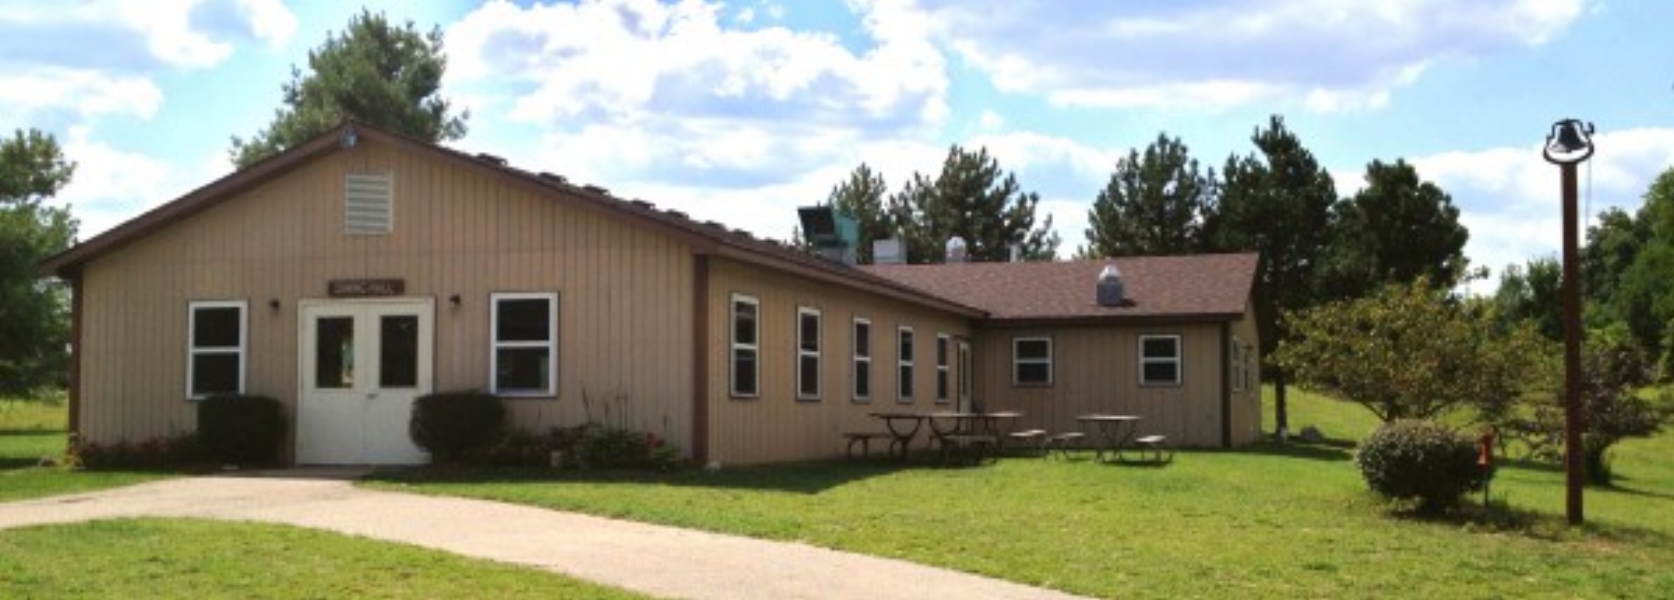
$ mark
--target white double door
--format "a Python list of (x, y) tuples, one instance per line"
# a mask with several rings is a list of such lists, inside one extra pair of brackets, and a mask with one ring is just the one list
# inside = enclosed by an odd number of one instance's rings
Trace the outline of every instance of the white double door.
[(296, 460), (300, 464), (423, 464), (429, 456), (409, 440), (408, 428), (413, 400), (431, 391), (433, 359), (433, 300), (425, 298), (336, 301), (305, 300), (300, 303), (300, 374)]

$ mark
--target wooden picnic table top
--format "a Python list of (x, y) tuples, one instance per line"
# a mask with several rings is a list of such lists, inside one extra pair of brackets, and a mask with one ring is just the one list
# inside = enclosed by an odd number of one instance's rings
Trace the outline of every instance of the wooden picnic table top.
[(1075, 417), (1076, 421), (1091, 422), (1120, 422), (1137, 421), (1142, 419), (1142, 417), (1135, 415), (1101, 414), (1086, 414)]

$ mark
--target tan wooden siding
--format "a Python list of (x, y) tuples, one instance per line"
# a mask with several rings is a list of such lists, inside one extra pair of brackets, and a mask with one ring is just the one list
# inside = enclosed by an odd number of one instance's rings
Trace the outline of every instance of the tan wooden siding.
[[(490, 293), (508, 291), (553, 291), (559, 294), (558, 398), (510, 401), (516, 425), (536, 432), (583, 419), (582, 395), (629, 398), (634, 424), (664, 433), (675, 443), (689, 448), (692, 359), (692, 277), (690, 249), (675, 238), (564, 201), (541, 197), (520, 183), (419, 153), (363, 141), (359, 147), (329, 155), (89, 263), (84, 270), (83, 431), (92, 440), (138, 439), (196, 428), (194, 406), (184, 400), (188, 301), (238, 298), (248, 302), (248, 392), (275, 396), (294, 407), (297, 383), (298, 299), (325, 297), (328, 279), (403, 278), (407, 296), (435, 299), (435, 389), (488, 389)], [(343, 235), (344, 177), (352, 172), (391, 173), (394, 178), (394, 233), (387, 235)]]
[[(711, 264), (710, 312), (710, 458), (728, 465), (825, 458), (840, 455), (844, 450), (840, 434), (845, 431), (883, 431), (882, 423), (868, 416), (869, 412), (905, 410), (954, 410), (957, 402), (957, 364), (954, 341), (970, 334), (969, 323), (962, 318), (839, 287), (751, 267), (727, 260), (716, 260)], [(754, 399), (735, 399), (730, 394), (731, 299), (734, 293), (755, 297), (759, 302), (759, 395)], [(818, 308), (822, 314), (821, 397), (816, 401), (798, 401), (796, 390), (796, 320), (798, 307)], [(851, 385), (852, 323), (856, 316), (870, 319), (872, 326), (872, 396), (870, 402), (853, 402)], [(914, 398), (909, 405), (897, 401), (897, 351), (895, 332), (903, 324), (915, 330)], [(935, 401), (935, 339), (938, 332), (949, 335), (949, 399), (944, 405)]]
[[(1221, 327), (1210, 324), (1129, 327), (1090, 326), (1020, 329), (989, 329), (979, 332), (974, 350), (977, 401), (990, 410), (1016, 410), (1024, 413), (1020, 426), (1056, 432), (1079, 430), (1075, 416), (1090, 413), (1136, 414), (1144, 418), (1137, 426), (1138, 432), (1164, 434), (1177, 444), (1188, 446), (1219, 446), (1221, 442)], [(1177, 386), (1139, 386), (1139, 335), (1181, 335), (1182, 359), (1182, 383)], [(1053, 383), (1049, 386), (1022, 387), (1011, 384), (1012, 338), (1017, 336), (1046, 337), (1053, 339)]]

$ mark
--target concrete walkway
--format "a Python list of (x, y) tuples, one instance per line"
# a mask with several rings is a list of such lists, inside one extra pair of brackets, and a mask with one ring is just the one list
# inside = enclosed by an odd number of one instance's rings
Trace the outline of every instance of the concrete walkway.
[(865, 598), (877, 600), (935, 598), (1044, 600), (1076, 598), (1063, 593), (901, 561), (822, 549), (803, 544), (776, 542), (643, 524), (487, 501), (436, 497), (358, 489), (350, 483), (364, 471), (309, 469), (167, 480), (98, 492), (0, 504), (0, 529), (123, 517), (179, 517), (282, 523), (428, 547), (467, 556), (529, 566), (661, 597), (704, 599)]

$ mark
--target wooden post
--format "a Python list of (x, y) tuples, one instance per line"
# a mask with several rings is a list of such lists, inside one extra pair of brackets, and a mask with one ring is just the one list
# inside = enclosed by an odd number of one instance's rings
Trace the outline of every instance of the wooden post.
[(1564, 369), (1565, 375), (1564, 398), (1565, 430), (1566, 514), (1569, 524), (1578, 525), (1584, 522), (1583, 498), (1584, 468), (1582, 441), (1582, 416), (1580, 408), (1580, 385), (1581, 303), (1579, 280), (1577, 231), (1578, 227), (1577, 163), (1560, 163), (1563, 207), (1562, 288), (1564, 335)]

